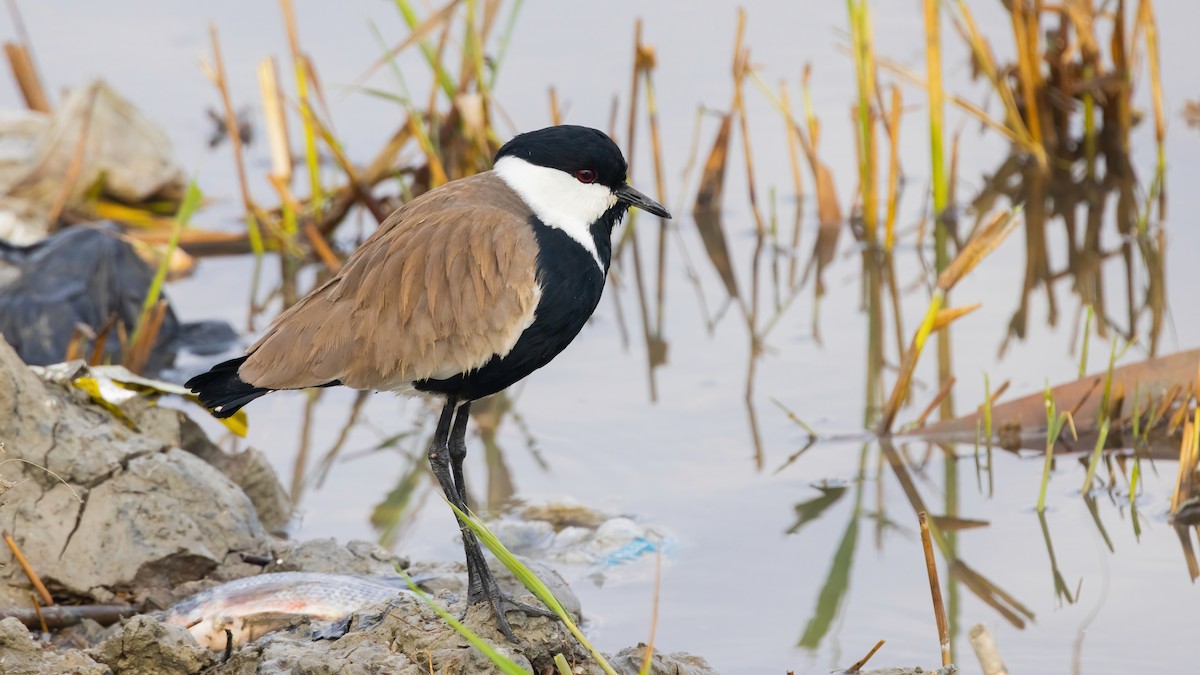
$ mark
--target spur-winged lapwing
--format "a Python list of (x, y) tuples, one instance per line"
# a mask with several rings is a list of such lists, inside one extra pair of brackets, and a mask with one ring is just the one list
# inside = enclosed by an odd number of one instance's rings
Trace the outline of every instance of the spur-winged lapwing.
[[(221, 363), (186, 383), (219, 418), (229, 416), (254, 399), (276, 390), (341, 385), (357, 389), (433, 395), (446, 400), (427, 456), (446, 497), (462, 511), (467, 508), (462, 466), (466, 452), (464, 439), (471, 401), (501, 391), (549, 362), (573, 340), (599, 303), (611, 257), (611, 233), (632, 205), (667, 219), (667, 209), (626, 184), (627, 164), (615, 142), (598, 130), (577, 126), (556, 126), (516, 136), (497, 151), (493, 170), (449, 183), (417, 198), (394, 212), (351, 256), (339, 273), (281, 314), (243, 357)], [(460, 523), (469, 573), (468, 602), (489, 601), (506, 636), (513, 637), (504, 612), (512, 610), (550, 616), (547, 610), (518, 603), (499, 590), (474, 535)]]

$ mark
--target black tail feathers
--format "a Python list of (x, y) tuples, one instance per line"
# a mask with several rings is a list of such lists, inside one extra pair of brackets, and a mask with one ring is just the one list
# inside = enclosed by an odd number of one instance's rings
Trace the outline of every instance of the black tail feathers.
[(219, 418), (230, 417), (248, 403), (274, 390), (256, 387), (241, 380), (237, 371), (247, 357), (243, 356), (220, 363), (214, 366), (207, 372), (197, 375), (186, 382), (185, 386), (197, 394), (202, 405), (212, 410), (213, 415)]

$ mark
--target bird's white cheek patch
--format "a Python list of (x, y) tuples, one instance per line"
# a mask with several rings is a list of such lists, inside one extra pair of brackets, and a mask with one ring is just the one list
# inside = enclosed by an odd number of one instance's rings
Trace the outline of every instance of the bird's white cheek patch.
[(605, 271), (590, 231), (590, 225), (617, 203), (617, 196), (608, 188), (600, 183), (584, 184), (565, 172), (551, 168), (539, 166), (513, 156), (506, 156), (496, 163), (493, 171), (528, 204), (538, 218), (547, 226), (562, 230), (590, 253), (602, 271)]

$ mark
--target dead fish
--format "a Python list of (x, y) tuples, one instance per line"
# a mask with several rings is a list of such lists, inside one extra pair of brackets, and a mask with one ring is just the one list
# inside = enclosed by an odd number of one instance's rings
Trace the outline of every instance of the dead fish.
[(254, 640), (269, 632), (283, 628), (304, 617), (314, 622), (330, 622), (338, 620), (367, 605), (411, 592), (401, 578), (300, 572), (264, 573), (225, 583), (189, 597), (166, 610), (163, 621), (186, 628), (200, 644), (214, 650), (225, 650), (231, 641), (234, 647)]

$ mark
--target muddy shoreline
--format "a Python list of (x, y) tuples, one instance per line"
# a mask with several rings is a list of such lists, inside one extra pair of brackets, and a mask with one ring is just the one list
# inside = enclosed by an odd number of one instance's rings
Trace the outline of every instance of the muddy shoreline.
[[(35, 371), (22, 363), (7, 343), (0, 339), (0, 462), (0, 528), (11, 534), (58, 604), (130, 603), (144, 613), (107, 628), (89, 619), (38, 639), (15, 617), (0, 621), (0, 670), (7, 673), (63, 672), (82, 673), (322, 673), (329, 672), (492, 673), (494, 666), (420, 599), (406, 594), (356, 610), (347, 620), (320, 630), (305, 620), (222, 653), (201, 647), (185, 628), (160, 621), (152, 613), (218, 583), (268, 572), (298, 571), (393, 576), (397, 567), (427, 578), (426, 589), (453, 614), (465, 611), (466, 624), (501, 652), (532, 672), (547, 672), (556, 653), (564, 655), (577, 673), (602, 672), (563, 626), (548, 619), (509, 615), (521, 644), (508, 642), (495, 627), (489, 609), (464, 606), (465, 568), (459, 563), (414, 563), (369, 542), (353, 541), (343, 545), (331, 539), (294, 542), (281, 536), (289, 516), (287, 496), (266, 459), (252, 448), (232, 456), (214, 445), (186, 414), (134, 396), (115, 409), (103, 406), (70, 381), (80, 372), (62, 368)], [(28, 608), (34, 586), (6, 548), (0, 558), (0, 607)], [(715, 673), (703, 659), (682, 654), (657, 654), (653, 673)], [(533, 567), (572, 612), (583, 613), (567, 584), (548, 566)], [(612, 657), (620, 672), (638, 672), (643, 649), (632, 647)], [(497, 572), (511, 592), (524, 592), (509, 575)]]

